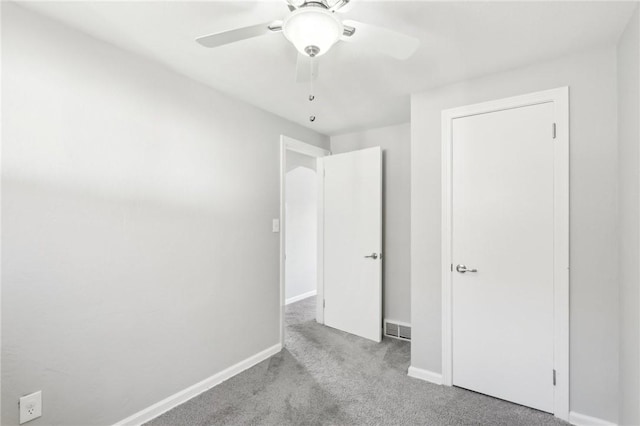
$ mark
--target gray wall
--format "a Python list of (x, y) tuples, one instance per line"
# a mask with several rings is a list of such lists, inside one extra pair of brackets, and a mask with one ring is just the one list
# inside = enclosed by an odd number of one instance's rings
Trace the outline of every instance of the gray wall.
[(28, 12), (4, 1), (2, 15), (2, 293), (2, 425), (18, 424), (18, 396), (43, 389), (44, 416), (29, 425), (60, 424), (69, 425), (112, 424), (279, 342), (279, 234), (271, 233), (271, 219), (279, 216), (279, 139), (280, 133), (328, 148), (328, 139), (270, 114), (231, 99), (150, 62)]
[(331, 137), (331, 151), (336, 154), (371, 147), (380, 146), (383, 150), (383, 171), (384, 187), (383, 220), (384, 228), (383, 241), (384, 263), (384, 318), (410, 323), (411, 319), (410, 256), (410, 204), (410, 156), (410, 124), (397, 125)]
[(617, 215), (617, 134), (616, 49), (612, 46), (550, 62), (485, 77), (417, 94), (412, 96), (411, 177), (411, 239), (412, 248), (411, 279), (413, 341), (412, 346), (412, 366), (440, 373), (441, 366), (441, 111), (448, 108), (570, 85), (570, 158), (571, 248), (570, 315), (571, 385), (570, 406), (573, 411), (611, 421), (618, 419), (618, 260)]
[(619, 183), (620, 282), (620, 423), (624, 425), (640, 425), (640, 315), (640, 294), (639, 290), (640, 274), (639, 226), (640, 212), (639, 188), (640, 184), (639, 164), (640, 158), (640, 133), (639, 128), (640, 114), (639, 105), (640, 87), (639, 83), (640, 73), (639, 59), (640, 51), (639, 15), (637, 9), (622, 36), (618, 46), (618, 89)]

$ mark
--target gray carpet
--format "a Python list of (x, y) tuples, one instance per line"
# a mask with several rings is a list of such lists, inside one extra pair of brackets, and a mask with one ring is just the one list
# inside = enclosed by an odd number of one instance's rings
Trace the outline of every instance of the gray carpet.
[(315, 298), (310, 298), (288, 306), (286, 314), (286, 337), (285, 348), (282, 352), (153, 420), (147, 425), (321, 425), (568, 425), (548, 414), (462, 389), (439, 386), (408, 377), (406, 373), (410, 360), (410, 343), (385, 338), (380, 345), (315, 323)]

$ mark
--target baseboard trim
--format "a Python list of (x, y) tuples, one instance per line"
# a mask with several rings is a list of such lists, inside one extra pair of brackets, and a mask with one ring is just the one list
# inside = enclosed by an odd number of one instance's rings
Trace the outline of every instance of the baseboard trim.
[(410, 366), (408, 370), (408, 376), (414, 378), (423, 380), (434, 384), (441, 385), (443, 384), (443, 379), (442, 374), (433, 372), (426, 370)]
[(173, 408), (212, 388), (234, 376), (251, 367), (280, 352), (282, 348), (282, 344), (276, 344), (206, 379), (172, 395), (155, 404), (140, 411), (115, 424), (114, 426), (137, 426), (147, 422), (157, 417)]
[(616, 424), (605, 420), (574, 412), (569, 412), (569, 421), (571, 425), (578, 426), (617, 426)]
[(288, 305), (307, 298), (314, 296), (316, 296), (317, 292), (317, 290), (313, 290), (306, 293), (286, 299), (285, 301), (285, 305)]

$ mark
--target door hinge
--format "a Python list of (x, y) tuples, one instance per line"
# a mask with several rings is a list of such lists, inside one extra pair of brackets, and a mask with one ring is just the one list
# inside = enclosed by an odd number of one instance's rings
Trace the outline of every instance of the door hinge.
[(453, 264), (450, 264), (450, 270), (453, 271)]
[(323, 299), (323, 308), (327, 307), (326, 306), (326, 301), (327, 300)]
[(556, 371), (554, 368), (553, 373), (553, 385), (556, 386)]
[(557, 127), (556, 123), (552, 123), (552, 138), (555, 139), (556, 139), (557, 131)]

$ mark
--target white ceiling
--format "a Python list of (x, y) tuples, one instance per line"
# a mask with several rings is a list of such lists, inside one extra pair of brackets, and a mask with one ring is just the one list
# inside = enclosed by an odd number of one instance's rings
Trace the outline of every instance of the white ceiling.
[[(419, 38), (422, 44), (416, 54), (406, 62), (390, 59), (355, 43), (341, 42), (320, 59), (320, 74), (315, 86), (316, 102), (307, 102), (308, 85), (295, 83), (296, 50), (278, 33), (213, 49), (203, 48), (194, 42), (196, 36), (282, 18), (288, 13), (285, 1), (235, 1), (119, 1), (27, 2), (24, 6), (65, 23), (93, 36), (162, 63), (178, 72), (261, 108), (328, 135), (410, 121), (410, 94), (469, 78), (525, 65), (593, 47), (616, 43), (637, 2), (467, 2), (377, 1), (356, 0), (344, 18), (362, 21), (401, 31)], [(318, 117), (313, 124), (308, 119), (310, 113)]]

